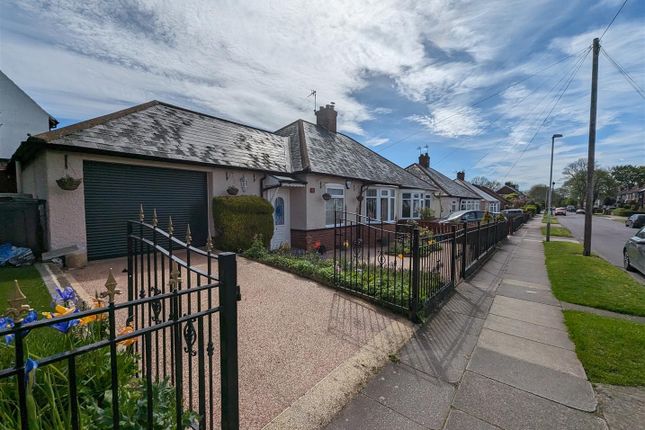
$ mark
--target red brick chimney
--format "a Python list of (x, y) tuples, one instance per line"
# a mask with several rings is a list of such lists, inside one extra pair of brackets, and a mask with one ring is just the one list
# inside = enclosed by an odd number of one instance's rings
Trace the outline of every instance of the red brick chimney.
[(429, 154), (427, 152), (419, 155), (419, 165), (420, 165), (425, 168), (429, 168), (429, 164), (430, 160)]
[(328, 130), (328, 131), (336, 133), (337, 131), (337, 113), (334, 109), (335, 105), (333, 101), (325, 106), (321, 106), (318, 111), (315, 112), (317, 121), (317, 125), (322, 127)]
[(463, 181), (465, 181), (465, 173), (464, 171), (460, 171), (458, 172), (457, 173), (457, 179)]

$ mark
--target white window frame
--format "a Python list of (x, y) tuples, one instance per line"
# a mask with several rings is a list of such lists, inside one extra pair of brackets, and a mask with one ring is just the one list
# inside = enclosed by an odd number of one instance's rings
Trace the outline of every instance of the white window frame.
[[(396, 189), (388, 187), (370, 187), (365, 192), (364, 200), (365, 210), (365, 216), (369, 217), (369, 221), (391, 223), (396, 222), (397, 211), (396, 210)], [(368, 204), (369, 200), (375, 200), (375, 217), (370, 216), (368, 213)], [(382, 203), (383, 199), (387, 200), (387, 219), (381, 220)], [(375, 192), (375, 195), (370, 196), (370, 192)]]
[[(430, 194), (419, 190), (405, 190), (401, 192), (401, 208), (400, 219), (421, 219), (421, 210), (427, 207), (430, 207), (431, 202), (431, 198)], [(405, 216), (404, 211), (404, 202), (409, 201), (410, 207), (410, 212), (409, 216)], [(415, 203), (417, 203), (416, 208), (416, 216), (415, 213)]]
[[(324, 202), (324, 207), (325, 227), (333, 227), (336, 225), (332, 222), (331, 224), (327, 223), (328, 204), (333, 204), (335, 200), (342, 200), (341, 211), (345, 211), (345, 186), (340, 184), (325, 184), (325, 192), (331, 195), (330, 199)], [(341, 191), (341, 195), (335, 194), (330, 193), (330, 190)], [(338, 197), (342, 195), (343, 196), (342, 197)]]

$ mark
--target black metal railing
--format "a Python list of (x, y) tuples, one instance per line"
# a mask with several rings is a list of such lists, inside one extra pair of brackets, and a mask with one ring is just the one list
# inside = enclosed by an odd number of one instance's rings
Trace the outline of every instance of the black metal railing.
[[(162, 428), (237, 429), (239, 425), (237, 345), (237, 302), (239, 295), (236, 277), (236, 255), (231, 253), (214, 254), (210, 240), (205, 251), (192, 247), (189, 227), (184, 241), (175, 238), (171, 220), (167, 232), (158, 228), (155, 215), (150, 225), (141, 216), (139, 221), (128, 221), (127, 300), (119, 300), (120, 291), (110, 269), (103, 293), (96, 295), (93, 306), (84, 306), (70, 293), (61, 291), (61, 308), (39, 320), (17, 284), (0, 329), (0, 393), (0, 420), (6, 428), (27, 429), (77, 429)], [(220, 372), (220, 381), (213, 379)]]
[(414, 224), (403, 225), (383, 222), (358, 214), (337, 211), (334, 232), (334, 286), (362, 296), (384, 306), (409, 315), (412, 320), (419, 320), (419, 316), (438, 304), (461, 280), (472, 275), (494, 251), (499, 243), (519, 228), (528, 217), (486, 223), (440, 224), (436, 233), (430, 228), (424, 228)]

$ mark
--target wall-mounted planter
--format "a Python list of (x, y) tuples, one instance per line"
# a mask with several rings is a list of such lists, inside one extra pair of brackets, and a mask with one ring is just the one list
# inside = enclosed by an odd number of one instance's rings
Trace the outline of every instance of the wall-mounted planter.
[(239, 189), (237, 187), (233, 186), (229, 186), (226, 191), (230, 195), (236, 195), (239, 193)]
[(323, 200), (327, 201), (331, 199), (331, 195), (328, 193), (324, 193), (322, 196)]
[(70, 191), (76, 190), (82, 182), (82, 178), (74, 178), (68, 175), (60, 178), (56, 180), (57, 185), (63, 190)]

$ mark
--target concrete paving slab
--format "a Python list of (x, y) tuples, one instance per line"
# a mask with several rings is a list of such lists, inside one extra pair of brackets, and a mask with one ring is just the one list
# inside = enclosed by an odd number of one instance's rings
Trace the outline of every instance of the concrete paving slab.
[(326, 428), (330, 430), (371, 430), (375, 429), (392, 430), (420, 430), (424, 428), (408, 418), (395, 412), (391, 409), (362, 394), (358, 394), (348, 405)]
[[(517, 279), (522, 279), (529, 282), (548, 284), (548, 277), (541, 262), (537, 262), (533, 265), (529, 266), (526, 264), (515, 264), (515, 266), (511, 260), (508, 270), (506, 272), (506, 276)], [(541, 267), (535, 267), (539, 265)]]
[(574, 351), (569, 350), (540, 343), (523, 338), (483, 328), (477, 346), (485, 348), (497, 352), (501, 354), (558, 371), (570, 374), (579, 378), (586, 379), (586, 374)]
[(502, 316), (562, 330), (566, 329), (564, 325), (564, 319), (560, 308), (558, 307), (501, 296), (496, 296), (489, 313)]
[(413, 336), (409, 343), (400, 352), (400, 361), (416, 369), (447, 382), (454, 383), (459, 381), (469, 358), (477, 342), (478, 336), (485, 320), (442, 309), (437, 315)]
[(631, 430), (644, 427), (645, 419), (645, 388), (641, 387), (627, 387), (599, 384), (595, 385), (600, 405), (601, 412), (612, 430)]
[(495, 380), (582, 411), (592, 412), (596, 410), (597, 404), (592, 386), (587, 380), (545, 367), (495, 352), (478, 346), (475, 350), (469, 363), (467, 369)]
[(471, 372), (467, 370), (461, 383), (454, 401), (454, 407), (463, 411), (484, 421), (508, 430), (606, 430), (607, 428), (603, 420), (592, 414), (572, 409), (552, 401)]
[(545, 284), (528, 282), (523, 280), (515, 279), (505, 276), (501, 284), (508, 284), (517, 286), (530, 288), (537, 289), (541, 289), (551, 291), (549, 283), (543, 283)]
[(565, 330), (561, 330), (534, 324), (506, 317), (490, 314), (484, 322), (484, 327), (488, 329), (521, 337), (538, 342), (563, 348), (573, 351), (575, 347), (568, 334)]
[(497, 290), (497, 295), (541, 303), (556, 306), (558, 306), (560, 303), (553, 295), (550, 291), (542, 289), (537, 289), (517, 286), (506, 284), (501, 284)]
[(485, 318), (493, 301), (491, 293), (476, 287), (468, 283), (462, 283), (456, 288), (454, 293), (448, 302), (444, 305), (444, 309), (480, 318)]
[(364, 395), (426, 427), (437, 429), (441, 428), (447, 417), (450, 409), (450, 405), (456, 388), (452, 385), (402, 364), (389, 364), (361, 391)]
[(444, 430), (498, 430), (499, 428), (485, 422), (481, 420), (456, 409), (451, 409), (448, 419), (444, 428)]

